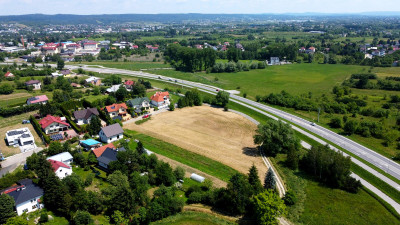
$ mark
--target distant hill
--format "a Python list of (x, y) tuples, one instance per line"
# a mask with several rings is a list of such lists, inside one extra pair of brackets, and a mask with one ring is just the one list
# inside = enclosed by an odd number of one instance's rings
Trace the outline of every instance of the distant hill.
[(83, 24), (108, 24), (115, 23), (138, 22), (143, 22), (172, 23), (199, 22), (206, 21), (221, 22), (232, 21), (249, 22), (271, 20), (299, 20), (316, 19), (336, 17), (353, 17), (394, 16), (400, 16), (400, 12), (372, 12), (353, 14), (337, 14), (311, 13), (297, 13), (275, 14), (195, 14), (197, 13), (189, 14), (116, 14), (94, 15), (83, 15), (61, 14), (52, 15), (38, 14), (19, 15), (9, 16), (0, 16), (0, 22), (16, 22), (29, 25), (30, 24)]

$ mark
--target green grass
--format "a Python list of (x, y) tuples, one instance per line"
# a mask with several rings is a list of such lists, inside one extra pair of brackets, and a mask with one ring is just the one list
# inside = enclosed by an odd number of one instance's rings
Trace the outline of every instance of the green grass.
[(198, 212), (191, 212), (187, 211), (189, 212), (183, 212), (155, 222), (151, 223), (151, 225), (173, 224), (176, 225), (225, 225), (236, 224), (234, 223), (226, 220), (215, 216), (210, 214)]
[(137, 71), (142, 69), (151, 70), (157, 68), (170, 68), (172, 67), (168, 64), (164, 64), (163, 62), (121, 62), (103, 61), (96, 61), (92, 62), (85, 62), (81, 64), (90, 65), (100, 65), (106, 67), (121, 69), (124, 69)]
[(136, 121), (135, 122), (136, 125), (138, 125), (142, 124), (151, 119), (151, 117), (150, 117)]
[(400, 220), (389, 211), (387, 210), (386, 206), (376, 199), (363, 189), (360, 189), (359, 193), (354, 194), (338, 189), (333, 189), (325, 186), (315, 181), (306, 174), (302, 172), (295, 172), (284, 166), (285, 155), (280, 154), (271, 160), (277, 167), (288, 188), (294, 190), (299, 201), (293, 206), (288, 207), (288, 217), (293, 223), (314, 224), (398, 224)]
[[(140, 133), (135, 131), (125, 130), (125, 132), (133, 138), (141, 141), (146, 149), (162, 155), (167, 157), (199, 170), (205, 173), (216, 177), (224, 181), (228, 181), (233, 174), (237, 173), (237, 171), (228, 166), (198, 154), (190, 152), (190, 151), (146, 135)], [(136, 142), (130, 142), (131, 148), (136, 148)]]
[[(252, 70), (247, 72), (229, 73), (186, 73), (172, 70), (164, 71), (151, 71), (154, 73), (172, 77), (214, 85), (226, 89), (233, 90), (240, 86), (241, 93), (247, 93), (248, 97), (254, 99), (256, 95), (265, 95), (271, 93), (277, 93), (285, 90), (292, 94), (303, 94), (311, 91), (315, 95), (319, 95), (330, 92), (333, 86), (342, 83), (344, 79), (348, 77), (353, 73), (360, 72), (364, 67), (358, 66), (315, 64), (302, 63), (304, 64), (297, 64), (277, 66), (270, 66), (265, 69)], [(218, 77), (218, 81), (214, 80)]]

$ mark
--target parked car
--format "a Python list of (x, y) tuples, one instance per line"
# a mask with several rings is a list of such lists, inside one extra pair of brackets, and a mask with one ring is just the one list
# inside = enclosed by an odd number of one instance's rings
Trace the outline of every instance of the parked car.
[(30, 124), (30, 120), (24, 120), (23, 119), (22, 124)]
[(149, 114), (147, 114), (142, 117), (144, 119), (149, 117)]
[(312, 121), (311, 126), (315, 126), (315, 123), (313, 122)]

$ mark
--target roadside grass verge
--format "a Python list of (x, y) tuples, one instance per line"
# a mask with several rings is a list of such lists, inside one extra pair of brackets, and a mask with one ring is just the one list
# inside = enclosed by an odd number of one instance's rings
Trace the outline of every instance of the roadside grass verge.
[(278, 153), (277, 157), (270, 159), (276, 168), (278, 168), (281, 175), (288, 187), (296, 193), (297, 201), (295, 205), (288, 207), (288, 219), (294, 223), (307, 224), (395, 224), (399, 224), (399, 218), (394, 209), (390, 210), (391, 207), (377, 196), (372, 195), (363, 188), (356, 194), (351, 193), (338, 189), (333, 189), (321, 184), (305, 173), (301, 171), (293, 171), (285, 166), (286, 155)]
[(136, 125), (139, 125), (144, 123), (151, 119), (151, 117), (150, 117), (136, 121), (135, 122)]
[[(224, 181), (229, 181), (230, 177), (236, 173), (239, 173), (236, 170), (219, 162), (189, 151), (174, 145), (138, 132), (129, 130), (124, 130), (128, 135), (132, 136), (132, 138), (140, 140), (143, 144), (145, 148), (156, 153), (167, 157), (199, 170), (205, 173), (216, 177)], [(136, 148), (136, 142), (130, 142), (130, 148)]]
[(153, 225), (171, 224), (178, 225), (230, 225), (237, 224), (210, 214), (201, 212), (196, 212), (186, 211), (188, 212), (183, 212), (152, 223), (150, 224)]

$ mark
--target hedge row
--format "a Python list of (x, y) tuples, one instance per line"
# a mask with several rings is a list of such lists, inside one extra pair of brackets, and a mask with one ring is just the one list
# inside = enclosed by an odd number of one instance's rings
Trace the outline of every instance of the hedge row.
[(50, 139), (43, 131), (41, 128), (41, 127), (37, 121), (33, 116), (30, 116), (30, 121), (35, 130), (39, 136), (39, 137), (43, 137), (44, 141), (48, 144), (49, 144), (51, 140)]
[(40, 104), (31, 104), (33, 105), (28, 105), (12, 108), (0, 108), (0, 116), (4, 117), (8, 117), (25, 113), (33, 111), (38, 110), (40, 106)]

